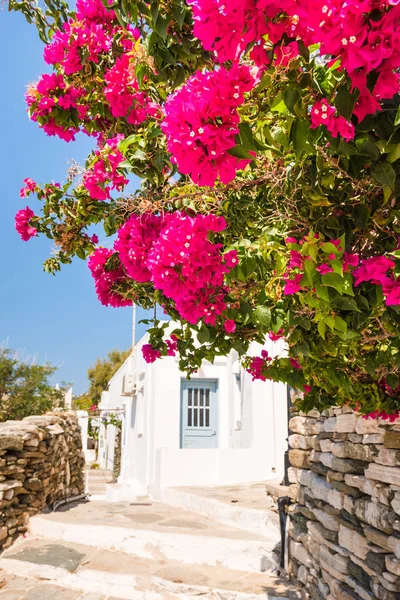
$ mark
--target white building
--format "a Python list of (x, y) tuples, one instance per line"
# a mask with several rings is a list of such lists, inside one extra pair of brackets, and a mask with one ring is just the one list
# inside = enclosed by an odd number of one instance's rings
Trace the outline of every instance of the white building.
[[(214, 364), (204, 362), (201, 368), (190, 380), (178, 369), (178, 358), (166, 357), (148, 365), (142, 356), (141, 347), (148, 342), (147, 333), (135, 347), (134, 355), (129, 357), (109, 382), (109, 391), (103, 392), (100, 409), (112, 412), (117, 409), (122, 419), (122, 456), (119, 483), (120, 499), (149, 494), (156, 498), (162, 496), (162, 490), (172, 486), (219, 485), (261, 481), (283, 477), (287, 432), (287, 394), (286, 385), (252, 380), (239, 364), (237, 354), (234, 350), (226, 357), (217, 358)], [(98, 460), (101, 468), (112, 470), (114, 462), (115, 426), (100, 427)], [(283, 344), (270, 342), (266, 347), (272, 356), (283, 349)], [(251, 355), (259, 355), (262, 347), (255, 343), (251, 349)]]

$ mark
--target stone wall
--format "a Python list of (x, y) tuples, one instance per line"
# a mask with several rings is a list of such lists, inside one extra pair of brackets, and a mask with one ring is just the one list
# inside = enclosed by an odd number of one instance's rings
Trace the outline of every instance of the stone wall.
[(10, 546), (19, 535), (27, 531), (29, 518), (57, 500), (61, 500), (84, 492), (84, 460), (79, 424), (73, 413), (52, 413), (47, 415), (30, 417), (20, 421), (8, 421), (0, 425), (0, 551)]
[(294, 501), (290, 508), (289, 570), (292, 577), (302, 589), (302, 597), (317, 600), (400, 600), (400, 417), (395, 423), (379, 420), (367, 420), (346, 409), (333, 408), (322, 414), (314, 411), (306, 415), (293, 412), (290, 419), (289, 454), (291, 465), (289, 476), (292, 483), (289, 489)]

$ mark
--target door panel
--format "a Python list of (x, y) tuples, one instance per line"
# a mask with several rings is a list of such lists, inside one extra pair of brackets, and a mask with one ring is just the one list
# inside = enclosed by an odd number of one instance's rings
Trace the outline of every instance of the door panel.
[(216, 395), (217, 386), (215, 381), (208, 381), (200, 380), (196, 381), (182, 380), (181, 408), (181, 448), (213, 448), (217, 447), (217, 432), (216, 425), (217, 417)]

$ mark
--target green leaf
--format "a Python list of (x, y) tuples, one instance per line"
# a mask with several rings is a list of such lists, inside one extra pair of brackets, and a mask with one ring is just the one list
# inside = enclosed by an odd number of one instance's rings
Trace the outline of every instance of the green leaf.
[(356, 140), (356, 145), (358, 149), (360, 154), (366, 155), (373, 158), (374, 160), (378, 160), (381, 154), (381, 153), (378, 147), (370, 136), (364, 136)]
[(359, 310), (358, 306), (356, 302), (353, 298), (344, 297), (340, 296), (335, 301), (335, 306), (340, 309), (342, 310), (349, 311), (354, 311), (359, 312)]
[(335, 245), (330, 242), (325, 242), (321, 247), (322, 251), (328, 254), (334, 253), (335, 255), (339, 255), (340, 253), (338, 249)]
[(294, 149), (297, 155), (301, 154), (304, 151), (308, 152), (312, 152), (313, 148), (309, 140), (310, 127), (308, 121), (302, 120), (295, 120), (292, 126), (291, 131), (291, 137), (293, 144)]
[(254, 156), (247, 151), (243, 146), (239, 145), (236, 145), (236, 146), (228, 150), (227, 152), (231, 155), (238, 158), (244, 159), (248, 159), (253, 160)]
[(210, 339), (210, 332), (206, 325), (202, 324), (197, 334), (197, 338), (200, 344), (202, 344), (207, 343)]
[(339, 331), (345, 333), (347, 332), (347, 324), (341, 317), (337, 316), (336, 316), (334, 320), (335, 324), (335, 328)]
[(330, 302), (330, 300), (328, 288), (323, 285), (318, 281), (317, 281), (315, 285), (316, 290), (319, 297), (323, 300)]
[(306, 259), (304, 263), (305, 272), (306, 272), (308, 280), (310, 285), (312, 285), (314, 280), (316, 276), (316, 266), (314, 261), (309, 259)]
[(247, 122), (242, 122), (239, 124), (240, 136), (240, 145), (244, 148), (248, 150), (255, 150), (255, 144), (253, 135), (252, 130), (250, 126)]
[(247, 280), (254, 272), (257, 266), (257, 262), (255, 258), (253, 257), (246, 257), (240, 262), (240, 266), (244, 275), (245, 279)]
[(284, 101), (286, 105), (287, 108), (292, 112), (294, 112), (294, 108), (296, 104), (300, 97), (300, 95), (297, 89), (293, 88), (290, 88), (285, 91), (284, 96)]
[(334, 273), (328, 273), (321, 276), (322, 283), (326, 286), (332, 287), (337, 290), (341, 295), (343, 291), (343, 279), (339, 274), (332, 272)]
[(281, 93), (279, 93), (272, 101), (270, 106), (270, 110), (274, 112), (282, 113), (286, 111), (286, 106), (285, 102)]
[(350, 120), (353, 112), (354, 105), (356, 100), (357, 94), (356, 92), (350, 93), (346, 86), (342, 86), (338, 89), (335, 101), (335, 105), (337, 109), (339, 114), (345, 118), (345, 119)]
[(258, 306), (253, 312), (253, 321), (257, 322), (266, 327), (270, 327), (271, 321), (271, 312), (270, 308), (263, 306)]
[(318, 331), (321, 337), (325, 340), (326, 329), (326, 325), (324, 321), (322, 319), (318, 324)]
[(379, 162), (376, 166), (374, 172), (374, 176), (376, 180), (384, 186), (390, 187), (393, 191), (396, 178), (396, 174), (394, 170), (390, 164), (386, 162)]

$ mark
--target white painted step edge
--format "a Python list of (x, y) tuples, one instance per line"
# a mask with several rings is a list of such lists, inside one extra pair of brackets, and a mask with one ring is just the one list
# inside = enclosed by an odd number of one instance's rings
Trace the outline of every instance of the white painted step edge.
[(247, 508), (236, 505), (233, 506), (215, 499), (182, 491), (176, 488), (164, 488), (157, 494), (156, 499), (167, 504), (177, 507), (185, 508), (209, 517), (219, 522), (241, 530), (251, 532), (268, 538), (275, 535), (279, 535), (279, 518), (278, 514), (270, 510), (266, 506), (265, 510)]
[(246, 571), (250, 573), (274, 572), (276, 565), (274, 558), (273, 549), (279, 540), (279, 535), (269, 540), (249, 540), (238, 538), (215, 537), (180, 533), (173, 533), (143, 529), (124, 528), (105, 525), (97, 525), (64, 523), (37, 516), (31, 519), (29, 525), (31, 533), (42, 538), (82, 544), (93, 547), (117, 551), (147, 559), (158, 559), (160, 555), (170, 560), (174, 560), (184, 564), (193, 564), (214, 566), (221, 565), (228, 569)]
[(71, 573), (62, 568), (25, 562), (9, 558), (0, 558), (0, 566), (6, 573), (21, 577), (39, 578), (41, 583), (51, 583), (59, 586), (84, 592), (96, 593), (107, 596), (111, 595), (124, 600), (166, 600), (165, 591), (169, 591), (169, 597), (184, 600), (188, 598), (196, 598), (200, 596), (215, 600), (288, 600), (265, 594), (250, 594), (200, 586), (193, 586), (182, 584), (175, 584), (157, 577), (150, 577), (155, 590), (141, 590), (135, 589), (137, 585), (136, 577), (128, 574), (115, 574), (94, 570), (79, 570), (75, 573)]

